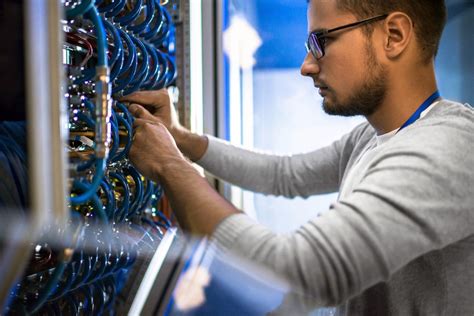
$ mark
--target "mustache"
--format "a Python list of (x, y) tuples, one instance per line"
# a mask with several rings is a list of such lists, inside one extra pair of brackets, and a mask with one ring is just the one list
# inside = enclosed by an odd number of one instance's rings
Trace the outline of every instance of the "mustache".
[(329, 86), (322, 80), (317, 79), (313, 78), (314, 84), (315, 87), (318, 88), (329, 88)]

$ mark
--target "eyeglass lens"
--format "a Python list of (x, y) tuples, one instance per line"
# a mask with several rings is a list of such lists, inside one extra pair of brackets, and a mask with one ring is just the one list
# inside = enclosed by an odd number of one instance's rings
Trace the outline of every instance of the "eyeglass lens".
[(315, 58), (318, 59), (324, 56), (324, 50), (316, 34), (310, 34), (309, 39), (309, 45), (312, 53)]

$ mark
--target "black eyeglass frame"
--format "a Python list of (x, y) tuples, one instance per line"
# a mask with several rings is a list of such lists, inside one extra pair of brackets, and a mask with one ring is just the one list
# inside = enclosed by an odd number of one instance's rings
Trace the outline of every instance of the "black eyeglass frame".
[(314, 58), (318, 60), (325, 56), (325, 38), (328, 34), (345, 29), (350, 28), (361, 26), (370, 23), (387, 18), (389, 14), (384, 14), (377, 16), (373, 17), (341, 26), (327, 30), (317, 31), (311, 32), (308, 36), (307, 40), (305, 43), (306, 51), (307, 53), (311, 52)]

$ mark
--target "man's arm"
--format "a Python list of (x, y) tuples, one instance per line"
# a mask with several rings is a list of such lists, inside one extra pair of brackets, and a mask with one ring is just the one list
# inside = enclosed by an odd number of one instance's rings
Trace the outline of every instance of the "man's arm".
[[(416, 144), (424, 144), (411, 149), (404, 144), (416, 138), (410, 135), (378, 157), (351, 195), (335, 204), (331, 210), (312, 220), (292, 234), (276, 234), (243, 215), (231, 216), (220, 224), (213, 236), (221, 247), (272, 270), (278, 275), (285, 277), (301, 295), (310, 297), (320, 306), (335, 306), (379, 283), (387, 281), (407, 265), (418, 259), (426, 263), (424, 256), (435, 251), (442, 251), (449, 245), (456, 247), (455, 243), (471, 238), (467, 243), (473, 245), (474, 221), (472, 188), (469, 184), (474, 183), (474, 172), (468, 171), (473, 159), (469, 155), (469, 163), (461, 149), (468, 142), (458, 140), (449, 133), (440, 145), (440, 137), (430, 137), (437, 134), (427, 129)], [(469, 266), (468, 261), (462, 261), (459, 269)]]
[[(183, 156), (164, 125), (137, 118), (135, 124), (135, 139), (130, 152), (130, 159), (142, 174), (163, 184), (178, 219), (184, 229), (195, 234), (213, 236), (223, 248), (271, 269), (288, 280), (305, 295), (311, 295), (319, 305), (336, 305), (376, 284), (387, 280), (408, 263), (432, 251), (442, 249), (473, 234), (474, 218), (472, 211), (474, 200), (469, 183), (474, 183), (474, 174), (465, 172), (470, 165), (461, 149), (465, 143), (453, 137), (447, 137), (442, 151), (438, 150), (440, 137), (432, 137), (429, 129), (416, 141), (426, 146), (405, 146), (408, 140), (413, 142), (414, 137), (407, 137), (378, 157), (350, 196), (336, 204), (333, 209), (316, 218), (291, 235), (277, 235), (242, 214), (216, 193)], [(453, 174), (463, 175), (463, 182), (451, 181)], [(451, 202), (454, 193), (456, 197), (456, 203)]]
[(228, 217), (239, 212), (235, 207), (220, 196), (196, 170), (192, 165), (185, 161), (181, 161), (175, 165), (169, 164), (162, 168), (160, 172), (159, 181), (163, 186), (178, 221), (183, 229), (195, 235), (211, 235), (215, 230), (219, 223)]
[(135, 130), (133, 144), (130, 151), (130, 160), (144, 176), (160, 183), (164, 188), (176, 216), (182, 228), (190, 233), (200, 235), (210, 235), (221, 221), (230, 215), (238, 213), (237, 209), (220, 196), (184, 157), (178, 149), (171, 135), (163, 124), (149, 121), (142, 119), (137, 119), (134, 124)]
[(179, 149), (189, 158), (199, 164), (218, 178), (248, 190), (261, 193), (292, 198), (297, 196), (306, 197), (317, 194), (336, 192), (351, 150), (343, 150), (342, 147), (350, 147), (352, 139), (346, 138), (329, 146), (308, 153), (295, 155), (277, 155), (246, 149), (215, 138), (192, 133), (179, 124), (176, 113), (166, 90), (137, 92), (121, 100), (133, 103), (128, 107), (134, 116), (154, 122), (159, 122), (164, 124), (173, 136)]

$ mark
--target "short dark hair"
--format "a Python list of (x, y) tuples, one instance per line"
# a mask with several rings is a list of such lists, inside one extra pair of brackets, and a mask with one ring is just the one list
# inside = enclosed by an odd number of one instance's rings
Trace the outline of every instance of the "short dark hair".
[[(399, 11), (408, 15), (412, 20), (414, 24), (414, 32), (422, 50), (421, 57), (427, 61), (436, 56), (438, 49), (441, 37), (447, 18), (447, 12), (444, 0), (337, 0), (338, 8), (343, 11), (349, 12), (361, 19), (383, 14), (388, 14), (392, 12)], [(365, 27), (367, 33), (371, 35), (374, 28), (372, 24)]]

